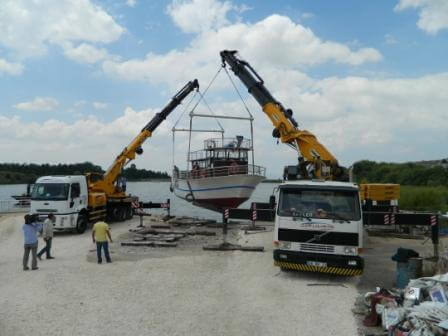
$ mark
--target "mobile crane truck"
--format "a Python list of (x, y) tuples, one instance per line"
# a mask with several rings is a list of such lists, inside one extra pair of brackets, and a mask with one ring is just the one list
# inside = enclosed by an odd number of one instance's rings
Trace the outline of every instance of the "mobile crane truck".
[(37, 179), (34, 185), (31, 196), (31, 206), (30, 213), (42, 216), (52, 213), (57, 217), (54, 226), (54, 230), (75, 230), (79, 233), (83, 233), (90, 222), (107, 219), (113, 221), (121, 221), (132, 218), (133, 214), (132, 203), (137, 199), (126, 194), (126, 180), (120, 176), (124, 167), (137, 156), (143, 153), (142, 145), (174, 109), (194, 90), (199, 90), (199, 85), (197, 79), (187, 83), (171, 100), (162, 111), (156, 114), (132, 141), (116, 158), (112, 164), (104, 174), (96, 173), (88, 173), (84, 175), (62, 176), (44, 176)]
[[(270, 203), (259, 203), (263, 208), (259, 212), (267, 220), (275, 220), (273, 262), (283, 270), (289, 269), (337, 274), (347, 276), (363, 274), (364, 261), (359, 255), (363, 245), (363, 225), (392, 225), (400, 227), (417, 225), (428, 226), (434, 247), (434, 256), (438, 257), (438, 246), (439, 216), (434, 213), (402, 212), (398, 210), (398, 200), (401, 186), (394, 184), (363, 184), (359, 185), (349, 182), (347, 169), (340, 167), (336, 159), (316, 138), (313, 134), (305, 130), (300, 130), (291, 110), (283, 107), (265, 87), (262, 79), (250, 64), (236, 56), (236, 51), (225, 50), (220, 53), (223, 67), (227, 64), (260, 105), (274, 126), (273, 136), (294, 149), (298, 155), (298, 164), (286, 166), (283, 173), (284, 182), (276, 188), (277, 196), (270, 199)], [(229, 214), (236, 213), (229, 218), (249, 219), (253, 215), (253, 210), (229, 209)], [(253, 208), (257, 207), (257, 203), (253, 203)], [(260, 217), (257, 209), (256, 217)]]
[(284, 108), (282, 104), (276, 100), (266, 88), (262, 79), (250, 64), (236, 56), (236, 51), (225, 50), (220, 53), (224, 67), (228, 64), (237, 77), (241, 80), (259, 104), (274, 126), (273, 136), (294, 149), (298, 155), (298, 163), (284, 168), (284, 182), (278, 187), (276, 196), (278, 200), (275, 211), (274, 264), (283, 270), (288, 269), (350, 275), (359, 275), (363, 272), (364, 260), (358, 255), (363, 242), (363, 233), (362, 212), (358, 186), (354, 183), (346, 182), (347, 176), (345, 169), (341, 168), (336, 159), (316, 138), (313, 134), (305, 130), (300, 130), (291, 110)]

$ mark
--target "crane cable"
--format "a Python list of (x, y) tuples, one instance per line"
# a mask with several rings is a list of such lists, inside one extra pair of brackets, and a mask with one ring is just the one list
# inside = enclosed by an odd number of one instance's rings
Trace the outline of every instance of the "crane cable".
[[(229, 79), (233, 86), (246, 110), (251, 118), (253, 118), (253, 116), (250, 111), (242, 96), (239, 91), (237, 87), (225, 66), (223, 66), (226, 73)], [(295, 144), (287, 143), (286, 143), (287, 145), (296, 151), (298, 151), (298, 149), (296, 145)], [(300, 152), (299, 153), (300, 155)]]
[[(222, 67), (220, 67), (217, 72), (212, 79), (202, 94), (199, 89), (198, 92), (200, 96), (200, 98), (190, 112), (191, 113), (193, 113), (201, 101), (203, 100), (205, 105), (212, 114), (215, 115), (213, 111), (205, 99), (205, 95), (220, 73), (222, 69)], [(218, 119), (216, 117), (214, 118), (222, 131), (224, 131), (224, 129)]]
[(175, 129), (179, 122), (181, 120), (185, 113), (188, 109), (190, 105), (193, 101), (196, 96), (198, 91), (196, 91), (185, 106), (185, 107), (179, 118), (177, 120), (173, 126), (172, 131), (172, 165), (174, 168), (175, 164), (175, 152), (174, 154), (175, 146)]
[(236, 85), (230, 75), (226, 67), (223, 66), (224, 69), (229, 79), (233, 86), (241, 101), (245, 109), (251, 118), (253, 119), (253, 116), (250, 111), (242, 97), (242, 96), (239, 91)]

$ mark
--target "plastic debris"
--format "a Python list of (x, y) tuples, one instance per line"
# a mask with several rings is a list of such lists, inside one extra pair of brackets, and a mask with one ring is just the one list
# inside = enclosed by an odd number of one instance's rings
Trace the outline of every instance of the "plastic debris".
[[(366, 293), (361, 301), (368, 312), (363, 322), (365, 326), (376, 326), (381, 325), (388, 333), (388, 335), (399, 336), (431, 336), (448, 335), (448, 273), (431, 277), (427, 277), (411, 280), (405, 289), (391, 290), (387, 290), (383, 288), (377, 288), (377, 292), (370, 292)], [(363, 310), (358, 307), (358, 312)]]

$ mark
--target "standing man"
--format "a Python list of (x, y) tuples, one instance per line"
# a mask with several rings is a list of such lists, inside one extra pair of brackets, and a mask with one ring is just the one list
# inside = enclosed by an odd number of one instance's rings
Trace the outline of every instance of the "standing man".
[(102, 221), (99, 221), (94, 224), (92, 231), (92, 239), (95, 244), (96, 242), (97, 250), (97, 256), (98, 264), (102, 263), (101, 249), (104, 249), (104, 252), (106, 260), (109, 264), (111, 261), (109, 250), (108, 238), (111, 243), (113, 242), (111, 237), (109, 228), (108, 224)]
[(38, 270), (37, 264), (37, 260), (36, 256), (38, 243), (38, 232), (42, 229), (42, 225), (37, 222), (37, 215), (31, 215), (27, 214), (24, 218), (25, 219), (25, 223), (22, 228), (24, 233), (24, 247), (23, 266), (23, 270), (25, 271), (29, 270), (28, 263), (29, 255), (31, 250), (32, 256), (32, 261), (31, 270)]
[(53, 227), (55, 222), (55, 218), (54, 214), (50, 213), (48, 216), (48, 218), (44, 221), (42, 235), (44, 240), (46, 244), (37, 255), (40, 261), (42, 256), (45, 251), (46, 253), (46, 259), (54, 259), (54, 258), (51, 254), (51, 250), (53, 235)]

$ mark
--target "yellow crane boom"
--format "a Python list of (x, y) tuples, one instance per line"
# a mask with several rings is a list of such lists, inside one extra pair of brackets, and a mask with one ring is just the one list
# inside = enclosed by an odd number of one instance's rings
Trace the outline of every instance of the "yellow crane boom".
[(163, 110), (155, 115), (141, 131), (123, 151), (119, 154), (111, 165), (107, 170), (104, 175), (92, 173), (87, 174), (88, 186), (90, 191), (95, 192), (104, 192), (108, 198), (121, 197), (125, 196), (124, 190), (118, 185), (116, 183), (124, 167), (138, 155), (143, 154), (142, 144), (152, 135), (155, 130), (166, 118), (183, 100), (187, 96), (194, 90), (199, 88), (199, 84), (196, 79), (187, 83), (171, 100), (164, 108)]
[(242, 81), (247, 88), (249, 93), (254, 97), (261, 106), (264, 112), (271, 121), (274, 127), (273, 136), (280, 139), (280, 141), (293, 147), (299, 153), (299, 166), (303, 176), (306, 172), (306, 167), (310, 165), (314, 168), (311, 177), (321, 178), (336, 179), (342, 175), (343, 170), (339, 165), (336, 159), (327, 148), (318, 141), (315, 135), (308, 131), (299, 129), (298, 124), (292, 115), (293, 113), (291, 109), (285, 109), (281, 103), (276, 100), (266, 88), (263, 80), (251, 66), (250, 64), (236, 56), (237, 51), (224, 50), (220, 53), (224, 67), (228, 64), (237, 77)]

